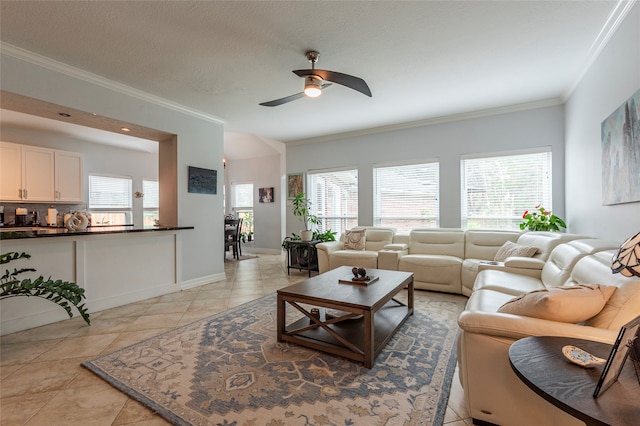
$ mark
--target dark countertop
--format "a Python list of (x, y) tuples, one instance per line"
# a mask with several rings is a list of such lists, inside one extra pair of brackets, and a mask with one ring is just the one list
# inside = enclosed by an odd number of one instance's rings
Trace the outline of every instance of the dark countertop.
[(97, 226), (89, 227), (85, 230), (81, 231), (71, 231), (62, 227), (25, 227), (22, 229), (12, 227), (7, 229), (0, 228), (0, 240), (6, 240), (32, 238), (53, 237), (58, 237), (84, 235), (109, 234), (164, 231), (185, 230), (194, 229), (194, 226), (153, 226), (149, 227), (137, 226), (128, 226)]

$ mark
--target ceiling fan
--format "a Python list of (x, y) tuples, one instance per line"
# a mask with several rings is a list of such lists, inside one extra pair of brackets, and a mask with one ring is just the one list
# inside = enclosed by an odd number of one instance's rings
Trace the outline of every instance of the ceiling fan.
[(267, 102), (260, 103), (259, 105), (271, 107), (278, 106), (306, 96), (311, 97), (316, 97), (320, 96), (324, 88), (331, 86), (331, 83), (339, 84), (357, 91), (367, 96), (371, 97), (372, 95), (367, 83), (361, 78), (346, 74), (327, 70), (315, 69), (315, 64), (319, 57), (318, 51), (307, 51), (306, 56), (312, 65), (312, 69), (294, 70), (293, 73), (305, 79), (305, 84), (304, 91), (293, 95)]

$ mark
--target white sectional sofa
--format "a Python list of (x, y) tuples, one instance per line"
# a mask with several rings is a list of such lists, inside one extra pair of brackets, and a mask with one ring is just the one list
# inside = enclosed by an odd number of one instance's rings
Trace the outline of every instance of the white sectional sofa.
[[(611, 243), (594, 240), (576, 240), (559, 246), (553, 251), (539, 278), (502, 271), (490, 270), (479, 272), (476, 285), (458, 322), (461, 330), (458, 341), (458, 358), (460, 379), (463, 385), (468, 408), (473, 419), (500, 425), (570, 425), (582, 423), (555, 407), (532, 391), (515, 375), (509, 364), (508, 351), (511, 344), (518, 339), (529, 336), (564, 336), (613, 343), (622, 325), (640, 315), (640, 279), (625, 277), (619, 274), (612, 274), (611, 267), (614, 250), (599, 251)], [(500, 307), (517, 295), (542, 288), (574, 286), (579, 284), (599, 284), (616, 287), (615, 291), (601, 311), (585, 321), (574, 323), (499, 312)], [(567, 310), (580, 309), (580, 302), (576, 300), (574, 307), (566, 305), (560, 314), (566, 314)]]
[[(429, 228), (412, 230), (409, 235), (396, 234), (392, 228), (366, 227), (357, 227), (365, 230), (366, 240), (364, 250), (345, 249), (345, 234), (337, 241), (317, 244), (319, 272), (322, 273), (340, 266), (354, 266), (414, 272), (414, 288), (419, 289), (470, 295), (479, 270), (486, 268), (514, 271), (535, 276), (540, 276), (541, 271), (551, 251), (560, 243), (586, 237), (581, 235), (547, 232), (527, 232), (492, 230), (467, 230), (448, 228)], [(506, 241), (511, 241), (521, 245), (536, 247), (537, 251), (533, 258), (512, 257), (491, 266), (497, 252)]]

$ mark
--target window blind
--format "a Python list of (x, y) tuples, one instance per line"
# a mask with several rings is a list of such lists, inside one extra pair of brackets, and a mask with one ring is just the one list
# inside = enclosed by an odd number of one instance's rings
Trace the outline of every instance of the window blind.
[(519, 229), (523, 212), (532, 209), (537, 205), (542, 205), (548, 210), (552, 210), (552, 178), (551, 174), (552, 156), (550, 150), (545, 152), (478, 158), (463, 159), (461, 163), (462, 183), (462, 224), (464, 228)]
[(132, 203), (132, 182), (131, 178), (100, 175), (89, 175), (89, 209), (110, 209), (114, 210), (131, 209)]
[(347, 170), (309, 173), (308, 178), (308, 192), (307, 196), (311, 201), (313, 214), (317, 215), (320, 220), (318, 230), (322, 232), (329, 230), (336, 232), (338, 236), (346, 230), (358, 225), (358, 171), (354, 170)]
[(439, 227), (439, 163), (434, 161), (429, 163), (378, 167), (374, 168), (374, 225), (396, 228), (397, 232), (403, 232), (407, 233), (414, 228)]
[(143, 200), (143, 209), (159, 209), (159, 182), (150, 180), (143, 180), (143, 191), (144, 195)]

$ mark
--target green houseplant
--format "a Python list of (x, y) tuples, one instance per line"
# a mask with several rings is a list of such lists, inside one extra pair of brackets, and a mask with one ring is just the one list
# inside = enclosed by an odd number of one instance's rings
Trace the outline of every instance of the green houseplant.
[(311, 214), (311, 201), (305, 197), (305, 193), (301, 192), (296, 197), (292, 199), (292, 212), (302, 223), (304, 227), (300, 234), (301, 241), (311, 241), (313, 238), (313, 231), (310, 225), (317, 225), (319, 222), (318, 216)]
[(561, 227), (566, 229), (566, 224), (564, 220), (553, 214), (540, 205), (537, 205), (533, 211), (526, 210), (523, 214), (523, 221), (519, 226), (521, 230), (527, 229), (531, 231), (559, 231)]
[[(22, 279), (18, 278), (19, 275), (28, 272), (35, 272), (36, 270), (32, 268), (14, 269), (12, 273), (8, 268), (0, 278), (0, 300), (21, 296), (31, 296), (40, 297), (53, 302), (57, 304), (64, 309), (68, 313), (69, 317), (73, 317), (73, 311), (70, 305), (75, 306), (79, 313), (86, 323), (90, 325), (90, 318), (87, 310), (82, 302), (85, 298), (84, 289), (71, 282), (59, 280), (46, 279), (41, 275), (37, 278), (33, 280), (28, 278)], [(32, 256), (26, 253), (9, 252), (0, 255), (0, 264), (7, 264), (14, 260), (23, 259), (28, 259)]]

